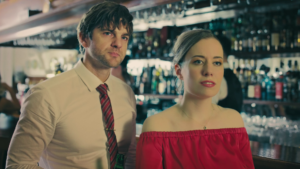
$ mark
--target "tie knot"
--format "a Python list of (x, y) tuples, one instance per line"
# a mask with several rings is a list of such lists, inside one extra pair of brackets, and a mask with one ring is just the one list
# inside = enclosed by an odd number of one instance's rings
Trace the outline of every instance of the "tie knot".
[(97, 91), (101, 93), (99, 94), (107, 94), (108, 87), (106, 83), (100, 85), (95, 89), (99, 90)]

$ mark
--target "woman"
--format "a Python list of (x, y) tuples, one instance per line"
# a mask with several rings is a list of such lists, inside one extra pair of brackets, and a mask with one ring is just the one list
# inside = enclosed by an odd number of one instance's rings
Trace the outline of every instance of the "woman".
[(209, 30), (193, 30), (181, 34), (175, 44), (173, 50), (175, 55), (174, 60), (175, 69), (177, 76), (183, 83), (183, 98), (179, 103), (168, 109), (158, 114), (149, 117), (144, 123), (142, 133), (139, 140), (137, 148), (136, 161), (136, 168), (141, 169), (205, 169), (254, 169), (248, 136), (241, 117), (239, 113), (231, 109), (226, 109), (212, 103), (212, 97), (217, 94), (220, 87), (224, 71), (223, 64), (223, 50), (221, 45)]

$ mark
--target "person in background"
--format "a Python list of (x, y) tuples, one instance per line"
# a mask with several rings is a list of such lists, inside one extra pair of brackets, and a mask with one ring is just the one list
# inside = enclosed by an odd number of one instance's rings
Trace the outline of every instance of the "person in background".
[(223, 64), (223, 51), (220, 43), (209, 30), (193, 30), (182, 33), (178, 38), (173, 48), (174, 56), (173, 62), (177, 77), (183, 82), (183, 97), (181, 101), (172, 107), (160, 113), (150, 116), (144, 123), (137, 147), (136, 162), (136, 168), (141, 169), (175, 169), (179, 168), (196, 169), (202, 168), (217, 169), (242, 169), (240, 168), (254, 169), (249, 139), (241, 115), (235, 110), (221, 107), (212, 103), (212, 97), (218, 93), (222, 80), (224, 71)]
[[(13, 89), (13, 88), (8, 85), (5, 83), (1, 81), (1, 74), (0, 76), (0, 112), (2, 112), (6, 114), (11, 115), (18, 118), (19, 117), (20, 107), (21, 109), (20, 103), (16, 96), (16, 94)], [(11, 96), (12, 100), (8, 100), (6, 97), (6, 92), (9, 92), (10, 96)]]
[(125, 56), (129, 38), (133, 30), (132, 16), (127, 8), (114, 2), (106, 1), (94, 6), (83, 16), (77, 28), (77, 33), (80, 46), (83, 51), (84, 55), (82, 59), (78, 61), (74, 68), (36, 85), (30, 89), (22, 107), (20, 119), (18, 123), (9, 146), (7, 161), (7, 169), (20, 168), (70, 169), (72, 168), (105, 169), (124, 168), (131, 169), (135, 168), (136, 139), (135, 136), (136, 115), (135, 98), (134, 94), (128, 85), (110, 74), (111, 68), (116, 67), (121, 63)]
[(218, 39), (222, 46), (224, 53), (223, 68), (224, 66), (224, 77), (222, 81), (220, 89), (217, 95), (213, 97), (213, 103), (217, 104), (222, 107), (226, 108), (230, 108), (235, 110), (240, 113), (242, 108), (243, 102), (243, 97), (241, 84), (237, 77), (236, 76), (230, 68), (228, 62), (227, 63), (227, 58), (231, 53), (231, 40), (225, 36), (223, 35), (218, 35), (216, 38)]
[(132, 87), (134, 82), (133, 78), (127, 71), (127, 65), (130, 58), (127, 54), (124, 59), (119, 66), (115, 67), (111, 69), (111, 74), (116, 77), (120, 79), (127, 84)]

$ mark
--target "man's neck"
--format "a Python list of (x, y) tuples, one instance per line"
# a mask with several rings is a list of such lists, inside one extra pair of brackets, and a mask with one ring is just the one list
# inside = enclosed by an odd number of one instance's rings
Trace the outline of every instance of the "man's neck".
[(97, 63), (100, 61), (91, 61), (91, 59), (88, 59), (90, 58), (85, 56), (82, 61), (82, 62), (89, 71), (91, 72), (103, 82), (104, 82), (109, 78), (110, 74), (110, 68), (107, 68), (101, 65), (101, 63)]

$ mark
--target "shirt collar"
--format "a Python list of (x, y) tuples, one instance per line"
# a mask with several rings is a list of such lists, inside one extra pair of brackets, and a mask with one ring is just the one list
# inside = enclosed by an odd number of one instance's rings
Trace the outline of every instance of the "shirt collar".
[(226, 69), (230, 68), (228, 63), (226, 62), (224, 62), (223, 65), (224, 69)]
[[(75, 71), (81, 79), (86, 86), (90, 92), (92, 92), (96, 91), (96, 88), (101, 84), (103, 84), (103, 82), (96, 76), (90, 71), (88, 70), (82, 62), (82, 59), (80, 59), (74, 67)], [(108, 85), (108, 91), (110, 88), (110, 83), (111, 75), (109, 75), (109, 76), (105, 83)]]

